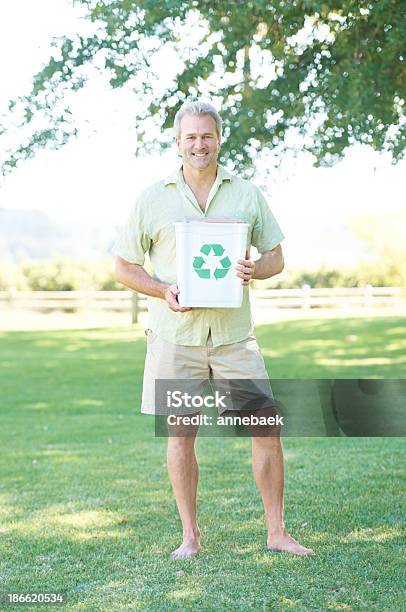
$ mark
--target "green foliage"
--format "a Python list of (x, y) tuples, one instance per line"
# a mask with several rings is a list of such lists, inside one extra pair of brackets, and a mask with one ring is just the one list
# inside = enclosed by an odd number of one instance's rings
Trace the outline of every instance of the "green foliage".
[[(176, 111), (185, 98), (202, 94), (216, 98), (223, 110), (225, 139), (221, 160), (249, 176), (253, 173), (253, 160), (263, 149), (271, 149), (279, 158), (288, 146), (286, 135), (294, 136), (295, 145), (314, 154), (318, 164), (330, 165), (342, 156), (346, 147), (356, 142), (368, 144), (378, 151), (389, 150), (396, 162), (404, 155), (406, 136), (404, 105), (406, 94), (405, 44), (406, 14), (403, 0), (358, 3), (354, 0), (321, 1), (277, 0), (271, 3), (264, 0), (248, 1), (168, 0), (160, 2), (129, 0), (78, 0), (76, 4), (86, 11), (95, 28), (93, 36), (64, 37), (54, 41), (55, 52), (47, 64), (34, 78), (31, 93), (9, 103), (9, 109), (17, 116), (21, 126), (32, 127), (31, 135), (24, 138), (24, 143), (11, 150), (2, 167), (4, 173), (44, 146), (62, 147), (76, 132), (65, 97), (85, 86), (89, 66), (102, 65), (107, 72), (112, 88), (131, 85), (144, 105), (136, 120), (140, 153), (166, 147), (171, 141), (167, 134), (158, 143), (148, 120), (152, 117), (161, 128), (170, 128)], [(153, 70), (151, 60), (155, 53), (162, 50), (175, 53), (181, 62), (181, 68), (174, 75), (172, 84), (163, 92), (159, 85), (160, 74)], [(47, 126), (36, 127), (35, 118), (40, 118)]]
[[(20, 290), (43, 291), (98, 290), (104, 291), (117, 290), (126, 290), (125, 286), (115, 280), (114, 261), (110, 258), (101, 261), (89, 262), (66, 258), (52, 260), (24, 262), (18, 266), (2, 264), (0, 268), (0, 292), (12, 289)], [(300, 270), (296, 269), (285, 271), (276, 277), (263, 281), (253, 281), (253, 287), (258, 289), (275, 288), (296, 288), (301, 287), (305, 284), (317, 288), (340, 287), (364, 287), (368, 284), (375, 286), (406, 286), (404, 269), (399, 266), (395, 267), (392, 261), (388, 266), (382, 261), (375, 264), (361, 263), (358, 267), (351, 269), (337, 269), (322, 267), (316, 270)]]
[(338, 269), (328, 268), (324, 266), (315, 270), (301, 270), (295, 269), (286, 271), (274, 278), (268, 279), (264, 281), (254, 281), (254, 287), (260, 289), (270, 288), (281, 289), (296, 288), (301, 287), (306, 284), (313, 288), (354, 287), (364, 287), (368, 284), (377, 287), (406, 286), (404, 275), (401, 275), (399, 270), (395, 270), (390, 266), (386, 266), (382, 263), (371, 265), (371, 263), (360, 263), (356, 268), (350, 269)]
[(114, 266), (114, 260), (110, 258), (100, 262), (96, 262), (91, 265), (87, 264), (86, 268), (90, 276), (90, 284), (94, 289), (102, 291), (124, 290), (128, 290), (125, 286), (116, 281)]
[(114, 262), (110, 259), (94, 262), (86, 262), (65, 258), (53, 260), (26, 262), (9, 270), (7, 275), (0, 274), (0, 290), (6, 290), (11, 288), (38, 291), (112, 290), (124, 290), (124, 286), (115, 281)]
[(53, 260), (44, 262), (30, 262), (22, 265), (22, 270), (24, 275), (27, 279), (29, 288), (34, 291), (49, 291), (53, 290), (68, 291), (80, 289), (83, 281), (82, 274), (82, 270), (64, 265), (63, 260)]
[(376, 262), (374, 267), (377, 273), (385, 271), (386, 275), (396, 281), (395, 284), (406, 286), (406, 245), (404, 236), (406, 224), (406, 211), (400, 211), (388, 213), (376, 213), (353, 218), (352, 223), (352, 228), (355, 234), (362, 240), (367, 243), (369, 248), (375, 256)]
[(12, 289), (20, 291), (29, 290), (27, 279), (22, 270), (19, 266), (13, 264), (9, 264), (5, 262), (1, 262), (0, 269), (0, 291), (6, 291)]

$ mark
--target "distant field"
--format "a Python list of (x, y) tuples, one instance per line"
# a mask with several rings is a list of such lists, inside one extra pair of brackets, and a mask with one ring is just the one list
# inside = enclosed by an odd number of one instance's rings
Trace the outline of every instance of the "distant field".
[[(167, 555), (179, 542), (179, 523), (165, 468), (165, 440), (153, 437), (153, 418), (138, 415), (145, 345), (142, 328), (113, 328), (0, 332), (1, 431), (0, 498), (0, 561), (1, 591), (66, 591), (70, 610), (309, 610), (401, 610), (404, 604), (402, 564), (402, 502), (400, 495), (404, 461), (402, 438), (287, 438), (284, 442), (287, 469), (286, 522), (293, 535), (318, 552), (315, 558), (301, 558), (267, 554), (261, 504), (251, 476), (249, 439), (204, 438), (197, 443), (200, 462), (199, 514), (205, 550), (194, 561), (172, 562)], [(371, 376), (406, 378), (406, 317), (286, 321), (258, 327), (256, 331), (272, 378), (367, 378)]]

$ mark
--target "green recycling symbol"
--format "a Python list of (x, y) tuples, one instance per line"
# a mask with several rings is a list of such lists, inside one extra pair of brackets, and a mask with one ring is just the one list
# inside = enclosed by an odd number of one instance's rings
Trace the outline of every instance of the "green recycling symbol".
[(205, 244), (201, 247), (200, 251), (204, 256), (199, 255), (194, 257), (193, 268), (200, 278), (207, 279), (213, 277), (217, 280), (226, 276), (231, 267), (231, 262), (228, 256), (222, 257), (224, 253), (224, 249), (222, 245), (218, 244)]

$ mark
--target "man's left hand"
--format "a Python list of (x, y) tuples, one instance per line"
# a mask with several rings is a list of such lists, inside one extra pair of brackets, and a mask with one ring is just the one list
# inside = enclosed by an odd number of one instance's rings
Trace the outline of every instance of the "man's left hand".
[(250, 253), (246, 250), (246, 259), (238, 260), (237, 264), (235, 268), (237, 271), (237, 276), (242, 279), (242, 285), (248, 285), (253, 276), (255, 269), (255, 263), (250, 260)]

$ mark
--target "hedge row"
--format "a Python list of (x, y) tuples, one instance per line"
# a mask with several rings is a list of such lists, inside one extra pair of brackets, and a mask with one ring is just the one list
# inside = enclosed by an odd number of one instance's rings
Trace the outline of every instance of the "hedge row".
[[(125, 290), (124, 286), (116, 282), (114, 271), (114, 260), (110, 258), (102, 261), (92, 262), (83, 262), (66, 258), (44, 261), (30, 261), (15, 265), (0, 262), (0, 292), (11, 289), (20, 290), (64, 291), (75, 290)], [(405, 286), (405, 278), (398, 267), (391, 267), (383, 264), (379, 265), (363, 264), (352, 270), (344, 270), (330, 269), (323, 267), (314, 271), (286, 270), (275, 278), (264, 281), (254, 281), (254, 286), (264, 289), (269, 287), (276, 288), (295, 288), (307, 284), (312, 287), (360, 287), (370, 284), (374, 286)]]
[(84, 262), (68, 258), (61, 258), (52, 260), (38, 261), (28, 261), (18, 265), (0, 264), (0, 290), (4, 291), (8, 289), (41, 291), (99, 290), (124, 290), (124, 286), (116, 282), (114, 271), (114, 261), (110, 258), (102, 261), (90, 262)]

